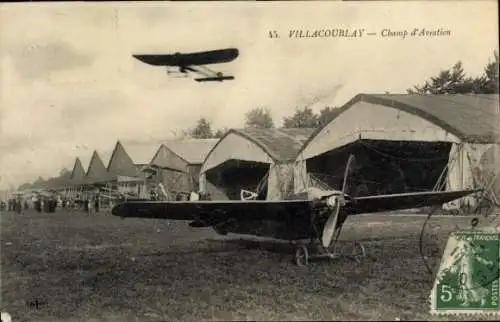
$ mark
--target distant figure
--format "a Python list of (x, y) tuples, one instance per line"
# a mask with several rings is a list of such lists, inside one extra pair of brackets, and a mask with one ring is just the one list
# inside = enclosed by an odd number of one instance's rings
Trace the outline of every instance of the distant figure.
[(22, 210), (22, 204), (20, 199), (17, 199), (15, 202), (15, 212), (19, 214), (21, 214)]
[(58, 205), (58, 200), (54, 198), (51, 198), (50, 203), (50, 209), (49, 209), (51, 213), (55, 213)]
[(113, 199), (109, 200), (109, 211), (110, 213), (113, 208), (114, 206), (114, 201), (112, 200)]
[(34, 197), (34, 203), (33, 201), (34, 207), (34, 209), (38, 212), (40, 213), (42, 210), (42, 205), (41, 198), (37, 196)]
[(43, 197), (42, 202), (42, 204), (43, 212), (48, 213), (49, 213), (49, 205), (50, 203), (48, 198), (47, 197)]
[(87, 212), (88, 214), (89, 210), (89, 202), (88, 198), (87, 198), (83, 200), (83, 208), (84, 212)]
[(88, 214), (90, 215), (94, 214), (95, 210), (94, 207), (95, 205), (95, 201), (93, 197), (91, 197), (88, 201)]
[(94, 208), (96, 213), (98, 213), (100, 208), (100, 204), (99, 202), (100, 200), (99, 195), (96, 195), (94, 202)]

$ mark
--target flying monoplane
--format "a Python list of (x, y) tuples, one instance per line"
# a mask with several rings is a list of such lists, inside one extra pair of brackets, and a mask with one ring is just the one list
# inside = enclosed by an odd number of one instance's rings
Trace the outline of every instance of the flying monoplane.
[[(170, 74), (180, 73), (186, 75), (190, 72), (196, 73), (202, 76), (202, 77), (194, 79), (199, 82), (216, 81), (233, 80), (235, 76), (225, 75), (221, 72), (215, 72), (204, 65), (224, 63), (232, 61), (238, 57), (239, 53), (238, 49), (234, 48), (229, 48), (227, 49), (222, 49), (209, 51), (189, 53), (159, 54), (134, 54), (133, 57), (147, 64), (154, 66), (163, 66), (167, 69), (167, 73)], [(178, 68), (178, 71), (170, 70), (169, 67), (174, 67)]]
[[(129, 201), (116, 205), (112, 210), (113, 215), (121, 217), (134, 217), (191, 221), (189, 227), (213, 227), (218, 234), (225, 235), (230, 232), (285, 240), (296, 244), (295, 261), (298, 266), (307, 265), (310, 259), (319, 257), (338, 258), (340, 254), (330, 251), (337, 242), (344, 224), (348, 216), (353, 215), (417, 208), (440, 205), (473, 193), (480, 190), (442, 191), (432, 191), (352, 197), (346, 193), (346, 184), (353, 159), (352, 155), (348, 161), (341, 190), (324, 190), (312, 187), (285, 200), (256, 200), (258, 195), (254, 192), (241, 190), (241, 200), (214, 201), (208, 200), (184, 201)], [(359, 243), (355, 243), (355, 258), (365, 257), (365, 248)], [(320, 252), (309, 255), (312, 246), (320, 240)], [(310, 244), (306, 246), (301, 240), (309, 240)]]

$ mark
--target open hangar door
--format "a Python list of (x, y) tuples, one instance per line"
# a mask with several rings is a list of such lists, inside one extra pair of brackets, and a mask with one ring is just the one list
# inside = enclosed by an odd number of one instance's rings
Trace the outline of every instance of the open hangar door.
[(242, 189), (254, 192), (258, 191), (259, 194), (258, 199), (265, 199), (267, 195), (267, 175), (271, 165), (267, 163), (231, 159), (206, 172), (206, 192), (210, 195), (212, 200), (241, 200), (240, 194)]
[(341, 190), (344, 173), (349, 155), (354, 155), (355, 159), (348, 176), (346, 192), (354, 196), (425, 191), (437, 189), (441, 190), (445, 188), (437, 184), (447, 176), (446, 171), (452, 143), (448, 142), (374, 140), (373, 140), (364, 140), (355, 141), (337, 149), (329, 151), (307, 160), (307, 171), (311, 178), (327, 185), (332, 188)]

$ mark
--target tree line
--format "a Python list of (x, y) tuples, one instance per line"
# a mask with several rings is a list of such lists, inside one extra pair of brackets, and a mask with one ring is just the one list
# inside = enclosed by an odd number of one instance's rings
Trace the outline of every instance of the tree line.
[[(339, 108), (327, 107), (323, 108), (317, 115), (310, 107), (296, 108), (295, 112), (292, 116), (283, 118), (282, 128), (316, 128), (325, 125), (330, 121), (340, 112)], [(263, 129), (276, 127), (275, 123), (272, 117), (270, 109), (265, 107), (258, 107), (253, 109), (252, 109), (245, 114), (245, 128), (259, 128)], [(228, 130), (228, 128), (213, 130), (211, 123), (207, 118), (203, 117), (199, 119), (194, 127), (184, 134), (190, 137), (199, 139), (208, 138), (221, 138)]]
[[(486, 65), (483, 72), (480, 76), (472, 77), (467, 75), (460, 60), (450, 68), (441, 70), (434, 76), (430, 77), (422, 84), (414, 86), (406, 90), (408, 94), (418, 94), (422, 95), (439, 94), (499, 94), (499, 56), (498, 51), (494, 51), (493, 57)], [(321, 127), (328, 123), (343, 110), (342, 108), (325, 106), (316, 114), (310, 106), (296, 107), (294, 112), (291, 116), (283, 118), (281, 124), (281, 128), (316, 128)], [(258, 107), (248, 111), (245, 115), (245, 128), (275, 128), (276, 126), (269, 108), (265, 107)], [(201, 139), (206, 138), (221, 138), (228, 130), (228, 128), (214, 129), (211, 123), (206, 117), (202, 117), (195, 123), (194, 127), (183, 132), (184, 136)], [(69, 176), (71, 172), (67, 169), (63, 169), (58, 176)], [(33, 183), (38, 183), (55, 179), (53, 178), (46, 180), (40, 177)], [(32, 184), (27, 183), (18, 187), (21, 189)]]

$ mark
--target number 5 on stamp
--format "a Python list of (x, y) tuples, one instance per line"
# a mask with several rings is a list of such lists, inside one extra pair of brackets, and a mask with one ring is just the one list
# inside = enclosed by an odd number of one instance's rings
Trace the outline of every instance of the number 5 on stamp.
[(483, 314), (500, 313), (499, 292), (500, 234), (486, 231), (460, 231), (450, 234), (441, 262), (431, 294), (431, 314)]

